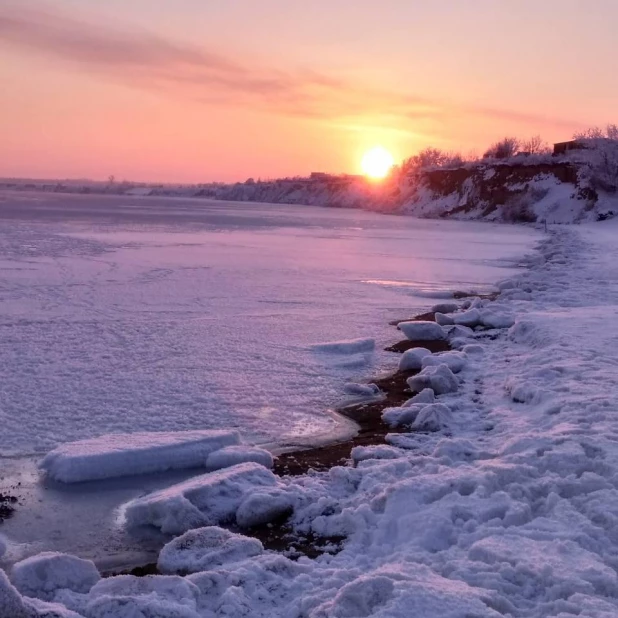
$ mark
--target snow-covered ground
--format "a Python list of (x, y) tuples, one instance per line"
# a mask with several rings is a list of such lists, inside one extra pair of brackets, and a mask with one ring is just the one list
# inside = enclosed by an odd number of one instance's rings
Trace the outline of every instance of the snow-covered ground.
[[(301, 618), (409, 618), (496, 618), (503, 616), (530, 618), (608, 618), (618, 615), (618, 428), (617, 331), (614, 323), (618, 313), (618, 225), (608, 222), (586, 226), (553, 228), (526, 270), (503, 281), (500, 300), (477, 307), (506, 325), (513, 314), (515, 325), (461, 339), (467, 363), (457, 375), (458, 391), (438, 396), (436, 401), (449, 410), (439, 431), (392, 434), (385, 445), (358, 453), (358, 465), (292, 479), (274, 479), (267, 470), (248, 464), (173, 487), (127, 504), (128, 519), (146, 518), (157, 525), (175, 521), (164, 516), (201, 515), (209, 520), (222, 514), (208, 505), (213, 495), (225, 490), (226, 499), (216, 505), (253, 515), (287, 499), (296, 529), (322, 536), (346, 535), (343, 551), (311, 561), (263, 552), (257, 544), (214, 527), (187, 532), (162, 551), (158, 566), (167, 573), (198, 571), (186, 576), (122, 577), (100, 580), (90, 564), (48, 554), (16, 565), (10, 574), (16, 589), (0, 576), (0, 616), (43, 615), (43, 604), (55, 600), (58, 615), (96, 618), (162, 617), (211, 618), (226, 616)], [(377, 335), (371, 327), (348, 334), (346, 338), (372, 338)]]
[[(43, 453), (64, 442), (115, 433), (235, 428), (250, 442), (294, 441), (332, 434), (339, 426), (326, 410), (343, 396), (344, 382), (364, 377), (394, 362), (381, 348), (396, 337), (389, 320), (407, 317), (431, 302), (425, 296), (439, 296), (455, 289), (483, 288), (510, 273), (511, 260), (529, 252), (538, 234), (531, 230), (491, 225), (421, 221), (348, 210), (133, 197), (70, 196), (48, 193), (0, 193), (0, 333), (2, 344), (0, 371), (0, 453), (5, 456)], [(375, 346), (324, 346), (320, 344), (360, 338), (375, 339)]]

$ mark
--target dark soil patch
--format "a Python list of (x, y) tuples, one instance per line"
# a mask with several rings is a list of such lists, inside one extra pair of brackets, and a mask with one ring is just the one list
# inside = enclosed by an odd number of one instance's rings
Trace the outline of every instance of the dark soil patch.
[(11, 495), (5, 494), (0, 494), (0, 523), (7, 519), (13, 515), (15, 510), (15, 506), (18, 501), (16, 497)]
[(325, 553), (337, 553), (341, 550), (345, 537), (318, 537), (310, 533), (306, 535), (300, 535), (294, 532), (291, 527), (284, 522), (279, 522), (254, 528), (245, 533), (261, 541), (266, 549), (284, 554), (291, 559), (297, 559), (302, 556), (314, 559)]
[(351, 439), (345, 441), (324, 446), (280, 455), (275, 461), (274, 472), (280, 476), (305, 474), (311, 470), (322, 471), (338, 465), (342, 465), (349, 461), (351, 450), (357, 446), (365, 446), (383, 443), (386, 434), (396, 432), (382, 421), (381, 416), (384, 409), (401, 405), (413, 395), (407, 384), (407, 378), (416, 375), (417, 371), (404, 371), (380, 378), (373, 381), (385, 395), (385, 398), (378, 401), (349, 406), (339, 409), (339, 413), (355, 421), (360, 427), (358, 435)]
[(453, 298), (457, 300), (468, 298), (473, 298), (477, 297), (483, 300), (495, 301), (500, 295), (500, 291), (493, 292), (486, 294), (479, 294), (464, 292), (459, 292), (453, 293)]
[(435, 312), (430, 312), (418, 315), (411, 318), (390, 321), (388, 325), (394, 326), (398, 326), (401, 322), (418, 321), (435, 321)]
[(449, 351), (451, 348), (447, 341), (416, 341), (404, 340), (386, 348), (385, 349), (386, 351), (398, 353), (402, 353), (410, 349), (421, 347), (428, 349), (433, 353)]

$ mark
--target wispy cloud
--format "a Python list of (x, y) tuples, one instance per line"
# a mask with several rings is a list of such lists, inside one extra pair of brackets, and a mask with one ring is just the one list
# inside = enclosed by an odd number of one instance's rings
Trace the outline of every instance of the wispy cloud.
[(0, 44), (27, 52), (40, 54), (93, 71), (98, 71), (117, 81), (149, 90), (160, 90), (207, 103), (241, 105), (285, 115), (334, 120), (379, 114), (392, 119), (393, 124), (425, 119), (439, 121), (447, 117), (476, 115), (531, 124), (573, 127), (573, 123), (505, 110), (447, 104), (404, 93), (389, 92), (308, 70), (287, 71), (244, 64), (221, 54), (197, 46), (180, 43), (143, 31), (129, 31), (76, 18), (50, 7), (44, 8), (27, 0), (5, 1), (0, 8)]

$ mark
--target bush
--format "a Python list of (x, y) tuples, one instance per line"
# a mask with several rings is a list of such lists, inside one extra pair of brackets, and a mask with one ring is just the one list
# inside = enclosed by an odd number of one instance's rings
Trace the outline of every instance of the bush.
[(521, 142), (520, 151), (533, 155), (541, 155), (550, 154), (552, 150), (549, 144), (542, 139), (540, 135), (537, 135)]
[(574, 133), (573, 138), (577, 140), (580, 139), (608, 139), (618, 141), (618, 125), (610, 123), (604, 128), (598, 127), (592, 127), (582, 131)]
[(520, 149), (520, 143), (518, 139), (514, 137), (505, 137), (505, 138), (495, 143), (484, 153), (483, 158), (488, 159), (507, 159), (515, 156)]

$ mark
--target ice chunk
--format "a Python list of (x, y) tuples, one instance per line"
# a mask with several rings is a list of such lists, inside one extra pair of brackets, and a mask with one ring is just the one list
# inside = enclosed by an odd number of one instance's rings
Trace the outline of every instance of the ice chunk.
[(239, 444), (240, 440), (237, 432), (225, 430), (202, 430), (182, 432), (153, 432), (126, 434), (111, 434), (91, 439), (65, 444), (48, 453), (40, 463), (40, 468), (46, 471), (51, 478), (66, 483), (70, 483), (139, 474), (159, 472), (170, 470), (205, 466), (208, 455), (217, 450), (227, 446)]
[(454, 323), (453, 317), (450, 316), (439, 312), (435, 312), (435, 319), (436, 323), (442, 326), (444, 326), (453, 325)]
[(404, 352), (400, 360), (399, 369), (401, 371), (420, 370), (422, 367), (422, 359), (432, 353), (426, 348), (418, 347), (420, 348), (413, 348)]
[(421, 431), (439, 431), (448, 427), (451, 416), (451, 411), (449, 407), (443, 404), (436, 403), (425, 406), (421, 410), (413, 424), (412, 428)]
[(489, 328), (502, 329), (509, 328), (514, 325), (515, 321), (514, 317), (509, 314), (496, 312), (491, 310), (483, 310), (481, 313), (481, 320), (483, 325)]
[(424, 388), (421, 392), (416, 394), (412, 398), (405, 402), (404, 406), (407, 406), (415, 404), (423, 404), (434, 403), (435, 399), (435, 394), (433, 390), (429, 388)]
[(446, 336), (445, 332), (441, 326), (434, 322), (428, 321), (410, 321), (398, 323), (398, 328), (403, 332), (407, 339), (414, 341), (425, 341), (444, 340)]
[(432, 312), (446, 314), (455, 312), (459, 309), (459, 305), (456, 303), (450, 303), (446, 302), (444, 303), (439, 303), (433, 306), (431, 310)]
[(11, 584), (4, 571), (0, 568), (0, 618), (32, 618), (33, 614), (26, 606), (22, 597), (15, 587)]
[(248, 446), (234, 445), (217, 450), (207, 456), (206, 465), (208, 469), (215, 470), (233, 466), (240, 463), (249, 462), (255, 462), (269, 468), (273, 468), (273, 456), (269, 451), (255, 446)]
[(419, 392), (426, 388), (430, 388), (438, 395), (458, 391), (459, 383), (456, 377), (446, 364), (439, 364), (441, 365), (427, 367), (421, 371), (418, 375), (408, 378), (407, 383), (412, 391)]
[(423, 368), (442, 364), (446, 364), (453, 373), (458, 373), (462, 371), (467, 362), (466, 356), (460, 352), (447, 352), (445, 353), (437, 354), (424, 357), (422, 363)]
[(265, 490), (258, 490), (251, 493), (242, 501), (236, 513), (236, 520), (238, 525), (242, 528), (250, 528), (272, 522), (293, 512), (293, 497), (288, 492), (277, 489), (267, 489)]
[(192, 573), (209, 570), (214, 567), (256, 556), (263, 552), (263, 546), (259, 540), (233, 533), (218, 527), (206, 527), (189, 531), (164, 546), (159, 555), (157, 566), (162, 573), (166, 574), (181, 573)]
[(196, 585), (184, 578), (177, 576), (152, 576), (140, 577), (124, 575), (101, 580), (90, 592), (90, 601), (87, 608), (87, 618), (200, 618), (196, 610), (199, 591)]
[(0, 533), (0, 559), (6, 553), (7, 547), (7, 543), (6, 538), (2, 535)]
[(313, 351), (331, 354), (356, 354), (366, 352), (372, 352), (375, 348), (375, 340), (370, 338), (358, 339), (324, 343), (316, 344), (310, 347)]
[(484, 352), (484, 348), (482, 345), (476, 344), (468, 344), (464, 346), (463, 351), (465, 354), (470, 355), (483, 354)]
[(466, 311), (459, 313), (453, 315), (453, 320), (456, 325), (460, 325), (467, 326), (472, 328), (482, 323), (481, 314), (479, 310), (475, 308), (473, 308)]
[(202, 475), (130, 502), (125, 509), (126, 522), (129, 527), (146, 525), (150, 525), (160, 529), (163, 533), (178, 534), (183, 533), (192, 528), (214, 525), (234, 520), (236, 511), (245, 497), (253, 490), (260, 487), (275, 487), (278, 482), (274, 474), (259, 464), (250, 462)]
[(349, 383), (344, 384), (344, 390), (347, 394), (354, 395), (360, 397), (374, 397), (380, 394), (380, 390), (378, 386), (374, 384), (367, 384)]
[(470, 338), (475, 336), (474, 332), (470, 327), (460, 325), (456, 325), (448, 329), (448, 338), (451, 342), (457, 338)]
[(423, 404), (418, 405), (410, 405), (402, 407), (396, 407), (386, 408), (382, 413), (382, 420), (391, 427), (395, 427), (403, 425), (410, 425), (415, 421), (423, 406)]
[(80, 593), (87, 593), (100, 579), (99, 573), (93, 562), (66, 554), (51, 552), (44, 552), (16, 563), (12, 568), (11, 579), (16, 588), (25, 596), (37, 598), (47, 601), (53, 601), (56, 590), (65, 589)]

